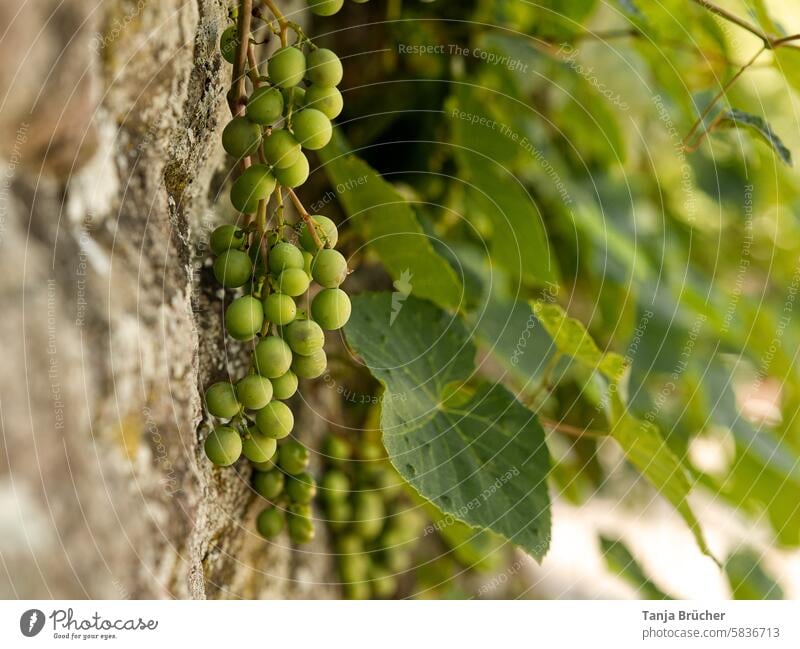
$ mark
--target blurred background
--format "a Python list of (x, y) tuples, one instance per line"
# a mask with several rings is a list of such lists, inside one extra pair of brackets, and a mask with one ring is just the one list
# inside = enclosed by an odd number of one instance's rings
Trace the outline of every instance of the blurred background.
[[(800, 50), (790, 47), (763, 52), (737, 76), (763, 44), (758, 36), (690, 0), (660, 2), (475, 0), (461, 2), (402, 0), (351, 2), (330, 19), (311, 16), (302, 0), (280, 1), (284, 13), (344, 60), (344, 106), (334, 143), (314, 159), (301, 199), (340, 224), (342, 249), (356, 271), (345, 283), (349, 294), (378, 289), (437, 301), (450, 275), (410, 272), (392, 257), (392, 236), (423, 235), (459, 280), (456, 312), (468, 327), (480, 375), (502, 383), (540, 417), (551, 459), (552, 540), (541, 564), (501, 537), (455, 522), (405, 484), (389, 463), (379, 435), (380, 386), (342, 338), (332, 342), (330, 377), (303, 387), (295, 402), (303, 441), (321, 448), (332, 429), (349, 440), (385, 501), (384, 533), (400, 529), (397, 552), (374, 548), (387, 570), (365, 588), (347, 588), (339, 532), (324, 525), (313, 544), (298, 551), (285, 538), (267, 544), (252, 531), (257, 508), (247, 468), (217, 472), (201, 459), (204, 422), (199, 388), (243, 362), (241, 350), (221, 345), (221, 305), (208, 265), (208, 234), (229, 216), (227, 163), (220, 144), (231, 74), (217, 47), (232, 3), (131, 0), (4, 1), (0, 8), (0, 279), (4, 368), (0, 375), (0, 596), (7, 598), (269, 597), (576, 598), (794, 598), (800, 596), (800, 369), (798, 365), (800, 260), (797, 171)], [(604, 394), (595, 372), (552, 358), (553, 340), (537, 322), (529, 302), (555, 301), (584, 325), (599, 347), (627, 359), (626, 399), (634, 416), (655, 426), (693, 484), (689, 503), (715, 562), (705, 554), (684, 518), (625, 457), (603, 417)], [(800, 8), (787, 0), (735, 1), (718, 5), (772, 35), (800, 33)], [(379, 194), (362, 197), (355, 177), (335, 161), (346, 150), (387, 181)], [(402, 223), (380, 218), (392, 201), (408, 206)], [(262, 27), (260, 59), (276, 47)], [(316, 472), (328, 461), (322, 451), (311, 460)]]

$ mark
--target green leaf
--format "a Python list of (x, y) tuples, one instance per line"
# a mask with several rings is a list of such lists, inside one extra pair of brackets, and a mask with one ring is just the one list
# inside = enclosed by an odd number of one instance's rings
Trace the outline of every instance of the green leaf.
[(556, 304), (539, 301), (532, 301), (531, 305), (537, 318), (553, 340), (558, 351), (577, 360), (588, 367), (599, 371), (614, 383), (618, 383), (623, 378), (627, 365), (625, 360), (621, 355), (611, 352), (607, 353), (601, 352), (582, 324), (577, 320), (568, 316), (561, 307)]
[(404, 285), (397, 290), (431, 300), (445, 307), (458, 307), (462, 299), (462, 285), (456, 273), (444, 259), (436, 253), (428, 235), (424, 231), (411, 207), (397, 190), (361, 159), (348, 151), (344, 138), (337, 134), (319, 154), (331, 183), (351, 221), (351, 228), (361, 234), (372, 250), (376, 252), (392, 277)]
[(784, 598), (783, 592), (779, 584), (762, 568), (759, 557), (751, 550), (740, 550), (729, 557), (723, 566), (731, 588), (733, 598), (737, 600), (780, 600)]
[(609, 570), (638, 590), (642, 599), (657, 600), (669, 600), (673, 599), (659, 588), (655, 583), (651, 581), (625, 544), (620, 540), (616, 540), (602, 535), (600, 541), (602, 554), (606, 565)]
[[(473, 382), (475, 350), (461, 321), (428, 302), (409, 297), (403, 304), (390, 329), (393, 297), (388, 293), (357, 295), (353, 301), (353, 314), (345, 329), (348, 342), (386, 389), (382, 400), (381, 421), (384, 443), (394, 466), (421, 495), (434, 503), (442, 511), (473, 526), (489, 529), (518, 544), (538, 560), (544, 556), (550, 543), (550, 505), (546, 482), (550, 464), (543, 431), (535, 415), (518, 403), (503, 386)], [(462, 398), (453, 399), (453, 386), (466, 385)]]
[(755, 133), (769, 145), (773, 148), (783, 162), (789, 166), (793, 166), (792, 156), (791, 152), (783, 143), (763, 117), (747, 113), (738, 109), (731, 109), (724, 112), (721, 117), (717, 119), (715, 123), (717, 128), (734, 128), (745, 127)]

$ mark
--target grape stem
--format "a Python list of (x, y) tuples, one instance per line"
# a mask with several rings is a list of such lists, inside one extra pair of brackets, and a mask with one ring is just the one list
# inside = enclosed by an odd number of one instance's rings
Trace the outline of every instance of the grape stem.
[(610, 433), (585, 428), (581, 428), (539, 416), (539, 420), (544, 426), (550, 430), (578, 438), (586, 437), (599, 438), (608, 437)]
[(287, 20), (275, 3), (271, 0), (263, 0), (264, 3), (269, 9), (274, 16), (279, 26), (279, 32), (282, 46), (285, 47), (288, 45), (288, 34), (289, 24)]
[(294, 205), (301, 217), (305, 222), (312, 236), (313, 241), (318, 249), (321, 249), (323, 246), (322, 242), (317, 232), (315, 224), (297, 196), (291, 188), (288, 188), (288, 193)]
[(245, 82), (250, 36), (253, 0), (242, 0), (237, 22), (237, 41), (233, 72), (233, 96), (231, 100), (231, 111), (235, 117), (240, 114), (244, 107), (246, 92)]

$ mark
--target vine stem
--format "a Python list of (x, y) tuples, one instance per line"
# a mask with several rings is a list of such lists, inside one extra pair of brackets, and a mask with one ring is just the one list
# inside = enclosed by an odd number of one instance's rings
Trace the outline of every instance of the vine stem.
[(238, 39), (233, 71), (234, 90), (232, 99), (231, 111), (235, 116), (240, 114), (243, 110), (246, 93), (245, 80), (248, 56), (253, 0), (242, 0), (237, 20), (237, 31)]
[(302, 203), (295, 193), (292, 188), (287, 188), (290, 197), (297, 210), (301, 217), (305, 222), (311, 234), (315, 244), (318, 249), (321, 249), (323, 246), (322, 242), (318, 234), (314, 223), (309, 214), (302, 204)]
[(539, 421), (546, 427), (553, 431), (562, 433), (573, 437), (580, 438), (584, 437), (601, 438), (608, 437), (609, 433), (586, 428), (581, 428), (539, 416)]
[(288, 35), (289, 23), (281, 11), (274, 2), (273, 0), (263, 0), (264, 4), (268, 7), (270, 11), (274, 16), (278, 23), (280, 31), (280, 37), (282, 46), (285, 47), (288, 45)]
[(695, 122), (683, 140), (682, 145), (684, 151), (690, 152), (695, 150), (709, 129), (704, 132), (692, 146), (690, 143), (691, 139), (715, 106), (726, 94), (733, 86), (748, 68), (753, 65), (760, 55), (767, 49), (766, 45), (762, 45), (758, 50), (728, 81), (715, 96)]

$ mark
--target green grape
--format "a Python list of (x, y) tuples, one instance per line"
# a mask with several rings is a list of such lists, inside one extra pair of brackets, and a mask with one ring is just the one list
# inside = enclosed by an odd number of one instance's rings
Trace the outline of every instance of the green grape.
[(323, 347), (325, 340), (324, 333), (320, 326), (315, 322), (311, 320), (296, 320), (286, 327), (285, 334), (285, 339), (294, 353), (304, 356), (308, 356)]
[(258, 207), (258, 202), (268, 198), (275, 188), (276, 180), (266, 165), (254, 164), (241, 173), (234, 183), (231, 189), (231, 201), (235, 208), (244, 213), (255, 213)]
[(292, 412), (282, 401), (272, 401), (265, 407), (260, 410), (256, 413), (256, 424), (263, 434), (274, 439), (281, 439), (287, 436), (291, 431), (294, 425), (294, 417)]
[[(257, 372), (261, 375), (270, 379), (274, 379), (283, 375), (289, 370), (293, 357), (291, 350), (287, 343), (282, 338), (275, 336), (269, 336), (260, 340), (256, 347), (254, 353), (254, 365)], [(276, 389), (273, 384), (273, 391)]]
[(228, 466), (232, 464), (240, 457), (242, 450), (242, 441), (238, 432), (233, 428), (227, 426), (223, 426), (215, 429), (208, 437), (205, 442), (204, 447), (205, 452), (209, 460), (216, 465), (221, 466)]
[(391, 548), (383, 552), (383, 561), (387, 568), (395, 574), (406, 571), (411, 566), (412, 560), (412, 554), (406, 550), (399, 548)]
[(223, 130), (222, 137), (222, 144), (226, 152), (236, 159), (240, 159), (250, 155), (257, 150), (261, 139), (261, 130), (259, 126), (242, 117), (235, 117), (227, 124)]
[(343, 586), (343, 593), (346, 600), (369, 600), (371, 595), (370, 587), (368, 583), (363, 581), (352, 583), (345, 583)]
[(232, 384), (228, 382), (217, 382), (210, 386), (207, 390), (205, 394), (206, 407), (211, 415), (223, 419), (230, 419), (240, 412), (241, 406), (237, 398), (236, 393)]
[(327, 521), (329, 526), (335, 531), (341, 531), (349, 524), (352, 519), (352, 507), (345, 499), (340, 501), (332, 501), (327, 504)]
[(391, 597), (397, 590), (397, 581), (394, 575), (384, 568), (373, 564), (370, 570), (370, 583), (374, 597), (383, 599)]
[(342, 81), (343, 73), (343, 69), (342, 64), (338, 56), (332, 50), (325, 48), (319, 48), (309, 53), (306, 59), (308, 77), (312, 83), (322, 87), (335, 87)]
[(298, 387), (298, 377), (292, 372), (288, 370), (285, 374), (278, 378), (272, 379), (273, 389), (273, 395), (275, 399), (283, 400), (288, 399), (294, 395)]
[(264, 311), (267, 320), (280, 326), (287, 325), (295, 319), (297, 310), (295, 302), (290, 296), (279, 293), (270, 293), (264, 300)]
[[(314, 215), (310, 218), (315, 224), (317, 234), (323, 246), (327, 248), (334, 248), (338, 240), (338, 231), (336, 226), (332, 220), (323, 215)], [(305, 221), (300, 225), (299, 232), (299, 241), (302, 247), (307, 251), (316, 252), (317, 247), (311, 233), (308, 229), (308, 225)]]
[(270, 250), (269, 259), (269, 266), (271, 271), (276, 275), (288, 268), (303, 268), (304, 262), (302, 252), (293, 244), (286, 242), (279, 242)]
[(253, 480), (253, 485), (257, 493), (262, 497), (268, 500), (274, 500), (283, 492), (285, 480), (283, 472), (272, 470), (267, 472), (259, 471), (255, 472)]
[(273, 390), (271, 382), (267, 379), (257, 374), (253, 374), (245, 377), (238, 382), (236, 388), (236, 393), (239, 400), (247, 409), (255, 410), (259, 410), (264, 407), (271, 401), (273, 394)]
[(228, 334), (236, 340), (244, 341), (252, 339), (260, 330), (263, 324), (264, 317), (263, 308), (259, 300), (250, 296), (243, 296), (233, 301), (227, 308), (225, 314), (225, 324)]
[(262, 150), (268, 162), (276, 168), (283, 168), (292, 167), (299, 158), (301, 154), (301, 145), (287, 129), (278, 129), (272, 131), (271, 135), (264, 139)]
[(215, 261), (213, 268), (214, 274), (218, 282), (224, 287), (230, 289), (240, 287), (247, 283), (251, 276), (252, 270), (252, 262), (248, 254), (239, 250), (228, 250), (219, 255)]
[(283, 97), (285, 106), (291, 106), (299, 108), (303, 106), (305, 101), (306, 89), (300, 86), (297, 86), (281, 90)]
[(364, 441), (359, 448), (359, 458), (366, 461), (377, 461), (383, 459), (385, 456), (383, 446), (379, 443), (367, 441)]
[(339, 470), (333, 469), (326, 472), (321, 482), (320, 487), (322, 495), (325, 499), (331, 502), (338, 502), (346, 499), (350, 491), (350, 482), (345, 473)]
[(237, 31), (235, 26), (228, 26), (223, 32), (220, 38), (220, 50), (223, 57), (227, 62), (232, 64), (235, 63), (236, 51), (238, 40)]
[(277, 448), (277, 441), (260, 433), (255, 427), (249, 427), (250, 436), (243, 441), (242, 451), (246, 458), (253, 462), (259, 463), (268, 461), (275, 455)]
[(349, 320), (351, 313), (351, 303), (347, 294), (339, 288), (331, 288), (320, 291), (314, 298), (311, 305), (311, 313), (313, 318), (323, 329), (330, 330), (336, 330), (342, 328)]
[(292, 502), (303, 503), (310, 503), (316, 493), (317, 489), (316, 483), (313, 477), (308, 472), (304, 472), (288, 479), (286, 487), (286, 492)]
[(278, 292), (294, 297), (298, 297), (307, 291), (310, 283), (308, 276), (302, 269), (292, 268), (282, 271), (277, 280)]
[(248, 101), (246, 111), (247, 119), (261, 125), (270, 125), (282, 117), (284, 108), (284, 101), (282, 93), (278, 89), (271, 87), (264, 86), (254, 90)]
[(242, 248), (245, 242), (246, 234), (243, 229), (231, 224), (227, 224), (217, 227), (212, 233), (210, 239), (210, 245), (211, 249), (215, 254), (219, 255), (231, 249), (238, 249)]
[(294, 515), (289, 517), (288, 526), (289, 536), (294, 543), (301, 544), (310, 542), (315, 537), (315, 531), (312, 519)]
[(310, 454), (308, 449), (300, 443), (294, 440), (290, 440), (279, 447), (278, 456), (278, 464), (287, 474), (296, 475), (302, 473), (308, 467), (310, 460)]
[(326, 439), (324, 450), (326, 456), (326, 460), (330, 463), (339, 466), (348, 461), (352, 455), (352, 450), (350, 445), (344, 438), (332, 435)]
[(310, 11), (315, 14), (321, 16), (330, 16), (336, 14), (342, 7), (344, 3), (344, 0), (307, 0)]
[(372, 492), (360, 492), (355, 494), (354, 503), (354, 530), (363, 538), (369, 540), (376, 538), (380, 533), (383, 528), (385, 513), (384, 503), (379, 494)]
[(293, 165), (283, 168), (275, 168), (274, 172), (277, 180), (282, 186), (289, 188), (296, 188), (305, 183), (308, 178), (310, 170), (309, 163), (307, 157), (301, 153)]
[(304, 264), (303, 269), (311, 280), (311, 264), (313, 260), (313, 254), (307, 251), (303, 251)]
[(313, 85), (306, 92), (304, 100), (304, 106), (318, 110), (331, 120), (340, 115), (343, 109), (344, 103), (341, 93), (336, 87), (325, 87)]
[(268, 72), (270, 80), (273, 84), (282, 88), (287, 88), (295, 86), (301, 82), (306, 72), (306, 66), (305, 57), (301, 51), (294, 47), (289, 46), (278, 49), (268, 60)]
[(323, 349), (319, 349), (308, 356), (295, 355), (292, 362), (291, 369), (300, 378), (312, 379), (317, 378), (323, 374), (327, 366), (327, 358)]
[(312, 508), (310, 503), (306, 503), (292, 502), (287, 508), (290, 514), (310, 519), (312, 516)]
[(339, 557), (339, 570), (343, 581), (349, 583), (361, 581), (367, 578), (369, 569), (369, 559), (366, 554), (357, 553), (352, 554), (346, 554)]
[(271, 539), (277, 536), (283, 530), (285, 523), (285, 519), (283, 513), (274, 507), (270, 507), (263, 510), (258, 516), (256, 520), (256, 527), (258, 532), (266, 539)]
[(352, 533), (348, 533), (338, 537), (336, 540), (336, 549), (339, 554), (344, 555), (354, 555), (363, 552), (364, 546), (363, 540), (356, 534)]
[(331, 249), (322, 249), (317, 252), (311, 265), (312, 276), (315, 281), (325, 288), (336, 288), (343, 282), (347, 275), (347, 263), (344, 257), (337, 250)]
[(330, 119), (322, 112), (311, 108), (307, 108), (302, 110), (293, 116), (292, 128), (296, 139), (300, 143), (302, 147), (311, 150), (317, 150), (326, 146), (331, 139), (332, 135), (332, 127)]
[(391, 499), (399, 495), (402, 491), (404, 482), (397, 472), (387, 466), (377, 477), (377, 487), (382, 496), (386, 500)]

